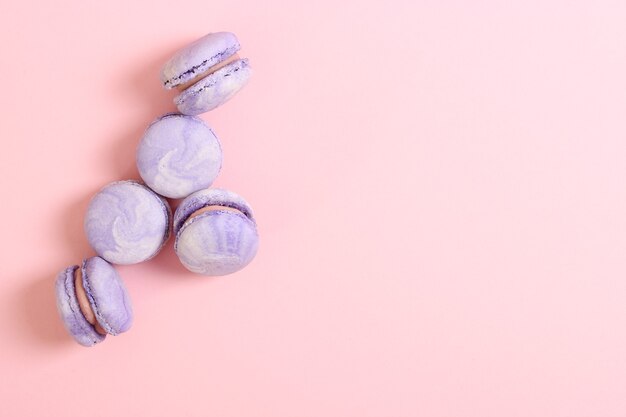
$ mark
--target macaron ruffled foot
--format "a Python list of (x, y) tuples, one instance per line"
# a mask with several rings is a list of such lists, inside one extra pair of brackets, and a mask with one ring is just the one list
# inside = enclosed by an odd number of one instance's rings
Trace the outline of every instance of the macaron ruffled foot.
[(133, 319), (133, 311), (128, 293), (122, 281), (113, 266), (100, 257), (94, 257), (83, 260), (81, 266), (73, 265), (63, 270), (57, 276), (55, 287), (57, 308), (64, 324), (69, 333), (79, 344), (89, 347), (101, 342), (105, 339), (107, 334), (118, 335), (130, 329)]

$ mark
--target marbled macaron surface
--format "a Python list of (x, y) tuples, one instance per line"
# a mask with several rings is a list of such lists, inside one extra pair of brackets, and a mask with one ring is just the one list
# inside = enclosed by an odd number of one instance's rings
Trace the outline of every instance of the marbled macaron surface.
[(167, 201), (139, 182), (131, 180), (113, 182), (101, 189), (90, 201), (84, 221), (84, 226), (88, 241), (97, 254), (109, 262), (116, 264), (135, 264), (149, 259), (157, 254), (169, 238), (171, 211)]
[(183, 198), (196, 191), (209, 187), (218, 175), (222, 164), (222, 153), (219, 141), (210, 127), (199, 118), (176, 113), (170, 113), (156, 119), (146, 130), (138, 146), (136, 156), (137, 167), (141, 177), (149, 187), (160, 195), (171, 198)]
[(180, 205), (176, 211), (174, 218), (175, 250), (182, 264), (189, 270), (200, 274), (213, 276), (230, 274), (240, 270), (250, 263), (257, 253), (259, 240), (256, 224), (250, 205), (240, 196), (231, 191), (219, 189), (208, 189), (199, 191), (188, 196)]

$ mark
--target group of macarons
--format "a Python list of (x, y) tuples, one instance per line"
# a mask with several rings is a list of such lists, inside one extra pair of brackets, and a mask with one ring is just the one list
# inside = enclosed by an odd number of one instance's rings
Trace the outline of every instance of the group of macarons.
[[(98, 256), (84, 259), (81, 265), (69, 266), (58, 274), (55, 287), (58, 311), (65, 326), (73, 338), (82, 346), (92, 346), (104, 340), (107, 334), (117, 335), (131, 328), (133, 317), (130, 297), (113, 264), (127, 265), (147, 261), (159, 253), (172, 233), (175, 240), (174, 249), (183, 266), (195, 273), (211, 276), (225, 275), (238, 271), (251, 262), (258, 249), (258, 232), (250, 205), (236, 193), (222, 189), (209, 188), (221, 170), (222, 152), (218, 139), (210, 127), (196, 116), (213, 109), (227, 101), (246, 84), (251, 74), (248, 60), (238, 57), (240, 45), (236, 36), (228, 31), (208, 34), (175, 53), (162, 69), (161, 80), (165, 89), (177, 88), (181, 93), (173, 100), (179, 112), (162, 115), (149, 125), (137, 148), (136, 163), (143, 182), (133, 180), (117, 181), (106, 185), (90, 201), (84, 221), (85, 232), (89, 243)], [(167, 199), (183, 199), (173, 215)]]

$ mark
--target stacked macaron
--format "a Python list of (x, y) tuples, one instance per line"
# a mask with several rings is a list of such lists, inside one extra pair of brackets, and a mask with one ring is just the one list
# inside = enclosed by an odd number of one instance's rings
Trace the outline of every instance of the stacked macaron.
[[(146, 261), (157, 255), (169, 239), (173, 221), (174, 249), (183, 266), (195, 273), (212, 276), (234, 273), (249, 264), (256, 254), (258, 246), (256, 223), (250, 206), (243, 198), (231, 191), (210, 188), (222, 167), (222, 150), (217, 136), (205, 122), (196, 116), (219, 106), (235, 95), (247, 82), (251, 74), (248, 60), (239, 58), (240, 45), (234, 33), (220, 32), (206, 35), (176, 53), (162, 68), (161, 80), (165, 89), (178, 88), (182, 92), (173, 100), (180, 113), (169, 113), (156, 118), (147, 128), (137, 148), (136, 160), (138, 170), (143, 182), (133, 180), (117, 181), (104, 186), (90, 201), (84, 222), (87, 240), (98, 256), (86, 259), (81, 264), (67, 267), (58, 274), (56, 281), (57, 308), (67, 329), (77, 342), (85, 346), (92, 346), (104, 340), (107, 334), (116, 335), (128, 330), (132, 324), (133, 314), (128, 292), (112, 264), (128, 265)], [(183, 199), (173, 215), (167, 199)]]

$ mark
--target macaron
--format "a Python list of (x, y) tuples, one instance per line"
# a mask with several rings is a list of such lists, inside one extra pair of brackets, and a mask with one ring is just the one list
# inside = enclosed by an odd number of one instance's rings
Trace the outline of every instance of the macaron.
[(168, 202), (146, 186), (133, 180), (113, 182), (101, 189), (90, 201), (84, 221), (84, 226), (88, 241), (97, 254), (109, 262), (116, 264), (135, 264), (149, 259), (157, 254), (166, 242), (170, 234), (169, 226), (171, 215), (171, 211)]
[(192, 194), (183, 200), (174, 214), (173, 228), (175, 236), (175, 251), (181, 262), (188, 270), (204, 275), (215, 276), (230, 274), (241, 269), (250, 263), (257, 253), (259, 238), (255, 221), (251, 207), (243, 198), (231, 191), (219, 189), (206, 189)]
[(165, 89), (177, 88), (182, 92), (173, 100), (180, 112), (187, 115), (197, 115), (212, 110), (228, 100), (244, 87), (250, 78), (251, 70), (247, 59), (241, 59), (237, 53), (240, 49), (239, 41), (233, 33), (227, 32), (218, 32), (208, 34), (175, 53), (171, 59), (164, 64), (161, 73), (161, 81)]
[(100, 257), (93, 257), (83, 260), (81, 266), (76, 265), (70, 266), (60, 272), (57, 276), (55, 285), (57, 309), (65, 326), (71, 335), (79, 344), (89, 347), (101, 342), (105, 339), (107, 334), (118, 335), (130, 329), (133, 321), (133, 313), (129, 295), (122, 281), (113, 266)]
[(209, 126), (199, 118), (176, 113), (169, 113), (158, 118), (148, 126), (137, 148), (136, 160), (139, 173), (145, 184), (160, 195), (171, 198), (183, 198), (196, 191), (209, 187), (218, 175), (222, 164), (222, 153), (219, 141)]

